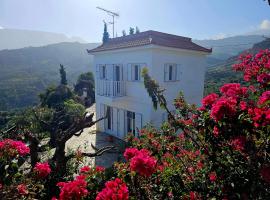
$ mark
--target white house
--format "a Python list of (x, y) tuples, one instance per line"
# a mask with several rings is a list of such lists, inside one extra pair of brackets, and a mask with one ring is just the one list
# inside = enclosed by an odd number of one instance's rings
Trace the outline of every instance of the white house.
[(94, 55), (94, 66), (96, 66), (95, 79), (96, 77), (96, 110), (97, 118), (102, 117), (108, 110), (108, 115), (106, 120), (101, 121), (96, 125), (99, 131), (106, 132), (122, 139), (129, 133), (137, 134), (137, 127), (139, 129), (148, 123), (158, 126), (165, 120), (165, 111), (160, 108), (156, 110), (152, 107), (152, 102), (144, 86), (141, 74), (142, 67), (147, 67), (151, 77), (158, 81), (161, 86), (166, 89), (165, 94), (171, 109), (173, 110), (173, 101), (179, 93), (179, 91), (183, 91), (187, 101), (191, 103), (199, 104), (203, 94), (206, 56), (213, 51), (200, 46), (192, 42), (190, 38), (153, 31), (145, 31), (137, 34), (114, 38), (94, 49), (87, 52)]

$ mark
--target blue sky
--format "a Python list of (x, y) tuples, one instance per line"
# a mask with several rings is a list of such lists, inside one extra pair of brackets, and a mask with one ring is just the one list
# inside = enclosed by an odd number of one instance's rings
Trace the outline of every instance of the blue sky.
[(138, 26), (141, 31), (150, 30), (154, 30), (191, 37), (196, 39), (220, 38), (234, 35), (258, 32), (262, 30), (270, 31), (270, 8), (266, 1), (260, 0), (0, 0), (0, 27), (22, 29), (37, 30), (61, 33), (71, 36), (78, 36), (90, 42), (101, 42), (103, 27), (103, 20), (110, 21), (110, 17), (95, 7), (98, 6), (117, 11), (120, 15), (116, 23), (116, 30), (120, 36), (123, 29), (128, 30), (130, 26)]

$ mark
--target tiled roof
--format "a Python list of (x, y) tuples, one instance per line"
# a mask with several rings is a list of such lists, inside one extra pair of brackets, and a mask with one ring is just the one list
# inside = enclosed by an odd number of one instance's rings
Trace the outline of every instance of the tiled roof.
[(212, 52), (212, 49), (208, 49), (198, 45), (192, 42), (190, 38), (175, 35), (153, 31), (146, 31), (140, 33), (109, 39), (109, 41), (93, 49), (87, 50), (89, 54), (90, 53), (119, 49), (148, 45), (152, 44), (166, 47), (170, 47), (174, 48), (192, 50), (197, 51), (208, 52), (208, 53)]

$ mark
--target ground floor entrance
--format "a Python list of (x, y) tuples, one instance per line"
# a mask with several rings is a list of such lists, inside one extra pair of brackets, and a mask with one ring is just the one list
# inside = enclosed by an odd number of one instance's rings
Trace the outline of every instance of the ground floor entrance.
[(142, 127), (142, 119), (143, 117), (141, 113), (139, 113), (132, 111), (122, 109), (103, 104), (100, 104), (100, 115), (105, 117), (107, 113), (107, 115), (106, 119), (99, 122), (100, 128), (103, 129), (102, 131), (106, 132), (115, 136), (119, 138), (124, 139), (127, 134), (130, 133), (137, 137), (139, 131)]

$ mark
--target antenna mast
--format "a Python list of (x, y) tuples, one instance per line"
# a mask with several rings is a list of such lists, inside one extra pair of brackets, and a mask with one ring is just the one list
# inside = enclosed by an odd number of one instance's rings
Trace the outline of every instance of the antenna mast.
[(115, 31), (114, 30), (115, 20), (114, 19), (115, 17), (119, 17), (119, 14), (115, 12), (99, 7), (96, 7), (96, 8), (106, 12), (108, 15), (112, 16), (112, 22), (108, 22), (113, 25), (113, 39), (114, 37)]

